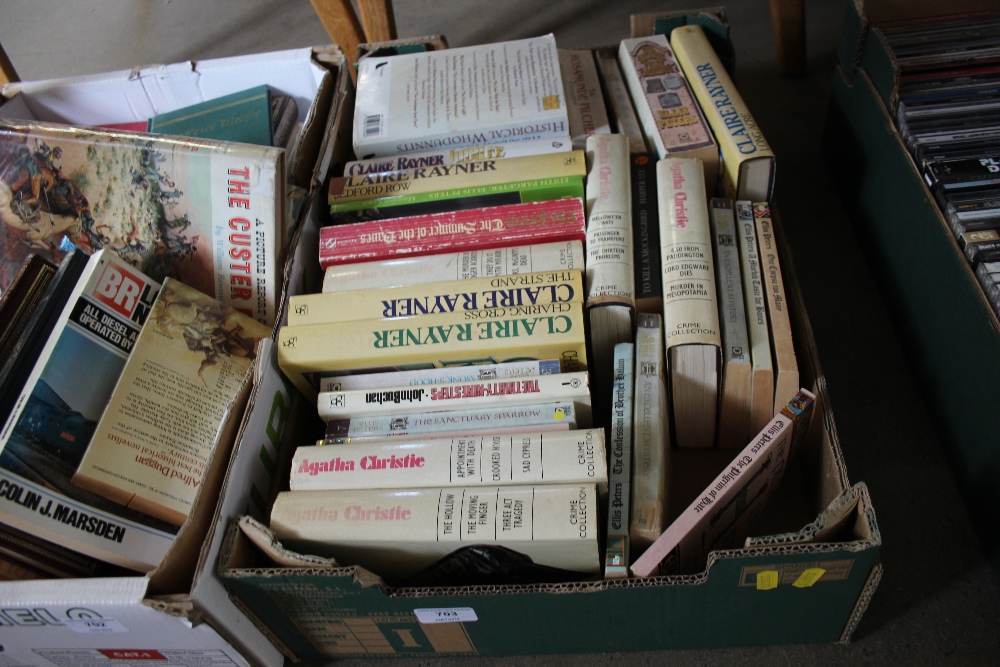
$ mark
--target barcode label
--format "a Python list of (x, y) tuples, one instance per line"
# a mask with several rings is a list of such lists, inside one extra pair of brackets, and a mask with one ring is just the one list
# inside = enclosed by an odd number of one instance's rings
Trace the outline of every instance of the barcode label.
[(384, 116), (381, 114), (373, 114), (365, 117), (363, 133), (363, 136), (367, 138), (377, 136), (381, 136), (383, 133), (383, 120)]

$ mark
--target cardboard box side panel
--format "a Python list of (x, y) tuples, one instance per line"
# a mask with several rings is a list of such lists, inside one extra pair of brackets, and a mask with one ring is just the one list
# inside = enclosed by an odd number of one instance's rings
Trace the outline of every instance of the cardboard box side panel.
[(861, 8), (862, 0), (848, 0), (844, 15), (844, 22), (837, 48), (838, 60), (850, 72), (858, 66), (868, 27), (868, 23)]
[(877, 97), (861, 71), (852, 79), (841, 72), (835, 75), (825, 137), (832, 170), (863, 239), (867, 241), (874, 270), (881, 275), (887, 302), (898, 321), (900, 333), (922, 385), (927, 403), (943, 432), (955, 471), (987, 550), (997, 564), (1000, 560), (995, 528), (1000, 522), (1000, 499), (994, 491), (1000, 484), (1000, 448), (996, 448), (997, 413), (982, 406), (996, 404), (1000, 377), (1000, 335), (997, 322), (973, 276)]
[(876, 27), (871, 27), (867, 32), (861, 56), (860, 69), (866, 72), (886, 109), (893, 109), (896, 95), (896, 86), (899, 70), (890, 48), (886, 41), (882, 32)]

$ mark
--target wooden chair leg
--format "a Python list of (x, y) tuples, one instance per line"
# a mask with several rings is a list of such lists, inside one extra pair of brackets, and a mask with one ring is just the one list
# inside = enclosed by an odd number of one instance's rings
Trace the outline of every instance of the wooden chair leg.
[(391, 0), (358, 0), (359, 11), (366, 42), (379, 42), (395, 40), (397, 36)]
[(798, 75), (806, 73), (806, 53), (804, 0), (770, 0), (770, 10), (777, 51), (778, 62), (784, 73), (788, 75)]
[(358, 45), (366, 41), (362, 28), (350, 0), (310, 0), (320, 20), (333, 42), (341, 48), (347, 60), (352, 78), (356, 78), (354, 63)]
[(0, 85), (20, 80), (15, 70), (4, 49), (0, 45)]

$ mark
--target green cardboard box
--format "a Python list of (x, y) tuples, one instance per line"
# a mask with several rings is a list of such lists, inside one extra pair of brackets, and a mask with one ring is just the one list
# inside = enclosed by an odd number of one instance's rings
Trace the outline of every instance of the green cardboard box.
[(1000, 499), (994, 491), (1000, 484), (1000, 452), (997, 435), (1000, 424), (994, 407), (1000, 400), (1000, 325), (946, 222), (896, 130), (891, 115), (895, 111), (898, 69), (876, 24), (883, 21), (996, 9), (995, 0), (966, 0), (946, 5), (933, 2), (895, 3), (886, 0), (850, 1), (839, 49), (840, 66), (834, 76), (824, 141), (831, 171), (840, 184), (842, 195), (869, 253), (872, 266), (885, 285), (884, 293), (923, 389), (923, 393), (943, 436), (950, 459), (990, 560), (1000, 570), (1000, 544), (995, 529), (1000, 523)]

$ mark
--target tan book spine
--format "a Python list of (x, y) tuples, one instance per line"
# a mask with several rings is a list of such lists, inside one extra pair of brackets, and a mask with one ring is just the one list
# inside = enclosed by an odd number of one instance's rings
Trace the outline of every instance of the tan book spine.
[(340, 565), (359, 565), (392, 582), (403, 581), (453, 551), (467, 545), (501, 545), (529, 557), (536, 564), (596, 575), (600, 570), (598, 539), (598, 496), (595, 484), (547, 484), (535, 486), (495, 486), (393, 490), (385, 489), (334, 491), (291, 491), (278, 494), (272, 510), (270, 526), (284, 546), (306, 553), (335, 558)]
[(509, 276), (486, 277), (468, 280), (452, 280), (413, 286), (402, 286), (341, 292), (315, 293), (291, 296), (288, 311), (289, 326), (356, 320), (401, 318), (438, 313), (472, 311), (508, 306), (565, 303), (583, 300), (583, 278), (580, 270), (527, 273)]
[(768, 317), (770, 325), (772, 351), (776, 369), (775, 378), (775, 393), (772, 413), (776, 413), (789, 402), (799, 389), (799, 374), (782, 272), (770, 207), (767, 202), (755, 202), (753, 206), (761, 263), (762, 280), (767, 301)]
[(645, 138), (636, 115), (617, 57), (616, 49), (612, 47), (595, 48), (594, 56), (609, 104), (608, 110), (612, 118), (617, 133), (627, 136), (629, 143), (629, 150), (631, 154), (648, 152)]
[(610, 134), (611, 130), (593, 54), (589, 49), (558, 49), (558, 55), (567, 103), (567, 110), (572, 148), (585, 150), (587, 138), (596, 134)]

